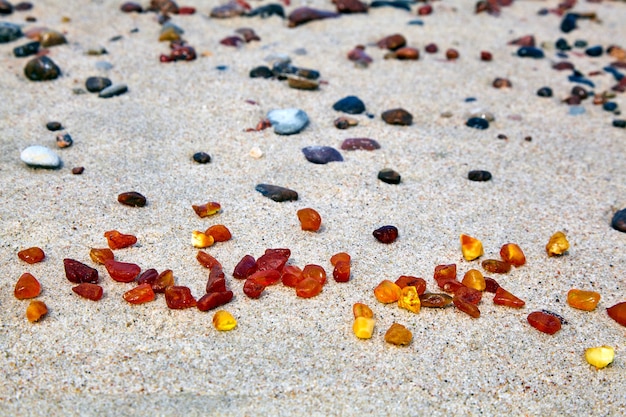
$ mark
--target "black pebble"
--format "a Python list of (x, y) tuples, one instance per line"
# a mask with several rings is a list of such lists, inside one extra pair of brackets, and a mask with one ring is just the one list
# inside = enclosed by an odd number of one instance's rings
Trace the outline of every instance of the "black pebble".
[(578, 14), (571, 13), (567, 13), (569, 14), (566, 14), (561, 23), (560, 28), (564, 33), (568, 33), (577, 28), (577, 24)]
[(477, 129), (482, 130), (489, 128), (489, 123), (486, 119), (475, 117), (468, 119), (466, 123), (466, 126)]
[(591, 57), (598, 57), (602, 55), (603, 51), (603, 50), (602, 46), (599, 45), (585, 49), (586, 56), (587, 55)]
[(540, 59), (544, 57), (544, 53), (541, 49), (534, 47), (520, 47), (517, 52), (517, 55), (520, 57)]
[(583, 48), (587, 47), (588, 43), (587, 41), (583, 40), (576, 40), (573, 45), (574, 45), (575, 48)]
[(537, 91), (537, 95), (541, 97), (552, 97), (553, 93), (552, 89), (549, 87), (542, 87)]
[(85, 84), (86, 88), (89, 92), (96, 93), (112, 85), (112, 83), (110, 79), (103, 77), (88, 77)]
[(348, 96), (333, 104), (333, 110), (339, 111), (350, 114), (360, 114), (366, 111), (365, 106), (362, 100), (355, 96)]
[(204, 164), (212, 162), (211, 161), (211, 156), (208, 154), (204, 152), (198, 152), (193, 155), (193, 160), (196, 162), (200, 164)]
[(39, 51), (40, 42), (34, 41), (14, 48), (13, 53), (15, 57), (25, 57), (29, 56), (34, 55)]
[(259, 66), (252, 69), (249, 74), (250, 78), (270, 78), (274, 77), (274, 73), (273, 72), (269, 67), (265, 66)]
[(397, 172), (395, 170), (388, 168), (386, 168), (379, 171), (378, 175), (378, 179), (388, 184), (399, 184), (401, 181), (401, 175)]
[(618, 106), (617, 103), (613, 102), (607, 102), (603, 104), (603, 110), (611, 112), (616, 110)]
[(410, 11), (411, 2), (407, 1), (401, 1), (403, 0), (397, 1), (375, 0), (370, 5), (371, 8), (387, 7), (391, 7), (405, 10)]
[(252, 10), (245, 15), (248, 17), (260, 16), (262, 18), (267, 18), (274, 15), (279, 16), (283, 18), (285, 17), (284, 10), (281, 4), (270, 4), (258, 7)]
[(626, 120), (622, 119), (615, 119), (614, 121), (613, 119), (612, 125), (615, 127), (622, 128), (626, 128)]
[(61, 123), (56, 121), (51, 121), (46, 124), (46, 128), (50, 131), (57, 131), (63, 129), (63, 127)]
[(483, 182), (488, 181), (492, 178), (492, 174), (488, 171), (482, 170), (473, 170), (468, 172), (468, 179), (472, 181)]
[(298, 200), (298, 193), (295, 191), (284, 187), (267, 184), (259, 184), (254, 188), (264, 196), (271, 199), (276, 202), (293, 201)]
[(587, 91), (582, 87), (578, 86), (572, 87), (571, 94), (579, 97), (582, 99), (586, 99), (589, 95)]
[(53, 80), (57, 78), (62, 74), (59, 68), (51, 59), (46, 56), (42, 56), (34, 58), (27, 63), (24, 69), (25, 76), (32, 81), (42, 81)]
[(616, 230), (626, 233), (626, 208), (615, 213), (615, 214), (612, 219), (611, 226)]
[(556, 42), (555, 45), (556, 49), (563, 51), (571, 50), (571, 46), (569, 46), (567, 40), (563, 38), (559, 38)]

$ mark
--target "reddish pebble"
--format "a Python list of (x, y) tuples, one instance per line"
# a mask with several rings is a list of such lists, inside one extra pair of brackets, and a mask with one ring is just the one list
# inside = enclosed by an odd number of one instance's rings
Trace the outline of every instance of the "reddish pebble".
[(158, 275), (153, 284), (151, 285), (154, 292), (157, 293), (164, 293), (167, 288), (175, 284), (173, 272), (171, 269), (166, 269)]
[(103, 291), (102, 287), (96, 284), (88, 283), (82, 283), (72, 288), (72, 291), (82, 297), (93, 301), (97, 301), (101, 299), (103, 295)]
[(335, 265), (333, 272), (333, 277), (336, 282), (348, 282), (350, 278), (351, 269), (350, 262), (340, 261)]
[(401, 60), (418, 60), (419, 58), (419, 50), (415, 48), (411, 47), (402, 47), (395, 51), (395, 55), (396, 59)]
[(246, 279), (256, 271), (257, 267), (255, 259), (250, 255), (245, 255), (239, 262), (235, 267), (233, 273), (233, 277), (237, 279)]
[(493, 259), (488, 259), (483, 261), (481, 265), (486, 271), (494, 273), (506, 273), (510, 272), (511, 268), (511, 264), (507, 262), (502, 261)]
[(145, 196), (135, 191), (125, 192), (118, 195), (118, 202), (124, 205), (135, 207), (144, 207), (147, 201)]
[(471, 316), (472, 318), (476, 318), (480, 317), (480, 311), (476, 305), (465, 300), (459, 297), (455, 296), (453, 300), (454, 305), (460, 310)]
[(210, 271), (209, 276), (206, 287), (206, 293), (217, 292), (222, 292), (226, 291), (226, 286), (225, 275), (221, 267), (222, 266), (213, 266)]
[(125, 2), (120, 6), (120, 10), (123, 12), (128, 13), (134, 12), (138, 13), (142, 13), (143, 9), (141, 5), (137, 3), (133, 2)]
[(144, 283), (124, 293), (123, 296), (124, 300), (132, 304), (140, 304), (153, 301), (155, 298), (155, 294), (150, 284)]
[(386, 225), (374, 230), (373, 235), (376, 239), (382, 243), (388, 244), (393, 243), (397, 239), (398, 235), (398, 229), (394, 226), (390, 225)]
[(326, 272), (322, 266), (313, 264), (309, 264), (304, 267), (302, 271), (302, 275), (304, 279), (309, 278), (315, 279), (323, 286), (326, 282)]
[(344, 252), (340, 252), (335, 254), (330, 258), (330, 262), (334, 267), (337, 263), (341, 261), (349, 263), (351, 262), (351, 257), (348, 253)]
[(291, 253), (290, 249), (282, 249), (266, 249), (265, 254), (258, 258), (256, 262), (257, 270), (261, 271), (266, 270), (276, 270), (281, 271), (284, 266), (287, 262)]
[(159, 274), (157, 270), (153, 268), (150, 268), (140, 274), (136, 281), (137, 281), (138, 284), (142, 284), (146, 283), (151, 285), (151, 286), (155, 283), (157, 278), (158, 278)]
[(495, 305), (502, 305), (515, 308), (522, 308), (525, 304), (525, 302), (512, 294), (501, 287), (499, 287), (496, 291), (493, 301)]
[(429, 4), (427, 4), (418, 8), (417, 13), (418, 15), (423, 16), (432, 14), (433, 10), (432, 6)]
[(29, 264), (34, 264), (42, 261), (45, 257), (45, 253), (41, 248), (37, 247), (31, 247), (18, 252), (18, 256), (21, 260), (26, 262)]
[(233, 296), (233, 291), (223, 291), (221, 292), (216, 292), (208, 293), (201, 297), (197, 302), (197, 308), (201, 311), (207, 311), (218, 307), (226, 304), (232, 300)]
[(32, 274), (28, 273), (23, 273), (20, 277), (16, 283), (14, 289), (14, 295), (18, 300), (27, 299), (37, 297), (41, 292), (41, 286), (39, 282)]
[(561, 328), (561, 321), (554, 315), (539, 311), (528, 314), (527, 320), (531, 326), (544, 333), (552, 335), (559, 331)]
[(71, 171), (73, 175), (80, 175), (84, 172), (85, 168), (81, 166), (77, 167), (73, 167)]
[(342, 150), (366, 150), (370, 151), (380, 149), (380, 144), (376, 140), (368, 138), (348, 138), (343, 141), (341, 147)]
[(296, 296), (303, 298), (310, 298), (315, 296), (319, 294), (322, 290), (322, 285), (317, 279), (311, 278), (305, 278), (299, 282), (296, 287)]
[(480, 59), (483, 61), (491, 61), (492, 59), (493, 58), (491, 53), (487, 51), (481, 51), (480, 55)]
[(250, 279), (246, 279), (244, 284), (243, 289), (244, 294), (250, 298), (256, 299), (260, 297), (265, 288), (264, 286)]
[(315, 210), (311, 208), (305, 208), (297, 211), (297, 216), (299, 220), (301, 225), (301, 229), (305, 231), (311, 231), (315, 232), (320, 229), (322, 220), (320, 214)]
[(354, 49), (349, 52), (347, 56), (349, 60), (356, 62), (358, 64), (365, 66), (374, 61), (371, 57), (364, 52), (365, 47), (361, 45), (357, 45)]
[(486, 286), (485, 291), (491, 293), (496, 293), (497, 289), (500, 287), (497, 281), (492, 278), (488, 277), (484, 277)]
[(248, 277), (248, 281), (253, 281), (258, 284), (264, 287), (275, 284), (280, 281), (281, 275), (280, 271), (274, 270), (264, 270), (262, 271), (258, 271), (254, 273)]
[(98, 283), (98, 271), (78, 261), (71, 259), (67, 258), (63, 260), (64, 264), (65, 273), (67, 278), (70, 282), (77, 283), (81, 283), (85, 282), (92, 283)]
[(290, 287), (295, 287), (299, 281), (303, 279), (302, 270), (298, 266), (292, 265), (286, 265), (283, 269), (281, 275), (281, 280), (284, 285)]
[(607, 308), (607, 314), (615, 321), (623, 326), (626, 326), (626, 301), (614, 305), (611, 307)]
[(192, 307), (196, 307), (197, 303), (194, 297), (192, 296), (191, 291), (188, 287), (184, 286), (175, 286), (171, 285), (173, 286), (168, 286), (165, 290), (165, 297), (167, 305), (170, 309), (184, 309)]
[(425, 50), (428, 54), (429, 53), (433, 54), (438, 52), (438, 46), (434, 43), (429, 43), (429, 44), (425, 46)]
[(425, 293), (427, 284), (425, 280), (422, 278), (412, 276), (408, 276), (402, 275), (395, 282), (400, 288), (404, 288), (408, 286), (412, 286), (416, 288), (418, 295), (421, 295)]
[(203, 251), (198, 251), (196, 258), (201, 265), (205, 267), (210, 269), (214, 267), (215, 266), (221, 266), (220, 262), (215, 258), (209, 254)]
[(459, 58), (459, 52), (455, 49), (454, 49), (451, 48), (446, 51), (446, 59), (451, 60), (455, 60)]
[(406, 45), (406, 39), (403, 35), (399, 34), (394, 34), (385, 37), (381, 39), (376, 43), (379, 48), (384, 49), (388, 49), (392, 51), (396, 50)]
[(104, 236), (107, 240), (109, 248), (113, 250), (125, 248), (133, 245), (137, 242), (137, 238), (133, 235), (127, 234), (123, 234), (116, 230), (104, 232)]
[(188, 6), (181, 6), (183, 7), (179, 7), (178, 14), (181, 15), (192, 15), (196, 13), (196, 8)]
[(221, 39), (220, 44), (227, 46), (237, 47), (244, 43), (244, 41), (241, 37), (237, 36), (231, 36)]
[(133, 282), (139, 275), (142, 269), (137, 265), (132, 263), (128, 263), (112, 260), (107, 260), (105, 263), (105, 267), (112, 279), (118, 282)]
[(231, 239), (232, 235), (229, 229), (225, 225), (217, 224), (219, 225), (214, 225), (208, 228), (204, 233), (209, 236), (213, 237), (215, 242), (225, 242)]

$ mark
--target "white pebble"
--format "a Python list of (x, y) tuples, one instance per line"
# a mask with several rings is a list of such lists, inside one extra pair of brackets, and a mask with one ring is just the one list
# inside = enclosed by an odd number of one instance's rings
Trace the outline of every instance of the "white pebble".
[(255, 159), (259, 159), (263, 157), (264, 156), (264, 152), (258, 147), (255, 147), (251, 149), (249, 153), (250, 156)]
[(23, 162), (30, 166), (55, 169), (61, 167), (61, 160), (55, 152), (46, 147), (38, 145), (34, 145), (28, 147), (22, 151), (20, 157)]

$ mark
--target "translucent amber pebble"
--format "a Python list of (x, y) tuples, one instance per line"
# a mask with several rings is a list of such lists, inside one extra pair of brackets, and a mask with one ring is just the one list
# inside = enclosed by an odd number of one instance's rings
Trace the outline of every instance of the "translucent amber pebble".
[(196, 299), (192, 296), (191, 291), (188, 287), (184, 286), (175, 286), (171, 285), (173, 286), (168, 286), (165, 290), (165, 297), (167, 305), (170, 309), (183, 309), (193, 307), (197, 305)]
[(607, 314), (615, 321), (623, 326), (626, 326), (626, 302), (621, 302), (611, 307), (607, 308)]
[(65, 273), (68, 280), (73, 283), (83, 283), (81, 282), (97, 283), (99, 278), (97, 270), (86, 265), (78, 261), (71, 259), (67, 258), (63, 260), (64, 264)]
[(443, 288), (443, 284), (448, 281), (456, 281), (457, 277), (456, 264), (449, 264), (447, 265), (439, 265), (435, 267), (434, 278), (440, 288)]
[(297, 211), (297, 215), (301, 225), (301, 229), (307, 231), (317, 231), (320, 229), (322, 220), (321, 217), (317, 211), (311, 208), (305, 208)]
[(295, 287), (297, 296), (303, 298), (311, 298), (318, 295), (322, 290), (322, 285), (318, 279), (312, 278), (304, 278)]
[(484, 291), (486, 287), (485, 279), (482, 273), (475, 269), (471, 269), (466, 272), (462, 281), (463, 284), (468, 287), (480, 291)]
[(210, 269), (218, 264), (221, 268), (221, 266), (220, 262), (215, 258), (209, 254), (203, 251), (198, 251), (196, 258), (201, 265), (205, 267)]
[(482, 262), (482, 266), (486, 271), (494, 273), (508, 273), (511, 268), (511, 264), (506, 262), (494, 259), (489, 259)]
[(35, 322), (39, 321), (42, 317), (46, 315), (48, 311), (46, 304), (44, 302), (37, 300), (32, 300), (26, 310), (26, 315), (27, 319), (31, 322)]
[(107, 260), (114, 260), (114, 254), (111, 249), (107, 248), (91, 248), (89, 255), (91, 259), (94, 263), (103, 265)]
[(246, 279), (244, 284), (243, 289), (244, 294), (251, 298), (256, 299), (260, 297), (265, 288), (264, 286), (250, 279)]
[(460, 297), (454, 296), (453, 301), (454, 305), (460, 310), (471, 316), (472, 318), (476, 318), (480, 317), (480, 311), (476, 305), (467, 301)]
[(141, 284), (147, 283), (151, 285), (153, 285), (159, 275), (158, 271), (153, 268), (149, 268), (151, 269), (146, 270), (140, 274), (136, 281), (138, 285)]
[(169, 286), (173, 286), (175, 282), (173, 272), (171, 269), (166, 269), (158, 275), (153, 284), (152, 283), (152, 288), (155, 293), (164, 293)]
[(107, 240), (109, 248), (114, 250), (119, 249), (125, 248), (133, 245), (137, 242), (137, 238), (133, 235), (127, 234), (123, 234), (116, 230), (104, 232), (104, 236)]
[(202, 249), (203, 248), (209, 247), (213, 245), (215, 241), (213, 237), (204, 233), (196, 230), (192, 232), (192, 237), (191, 242), (194, 247)]
[(113, 280), (120, 282), (125, 282), (125, 283), (134, 281), (139, 275), (142, 269), (137, 265), (132, 263), (127, 263), (113, 260), (109, 260), (105, 262), (105, 267)]
[(280, 271), (274, 270), (266, 270), (264, 271), (258, 271), (252, 274), (248, 279), (253, 281), (265, 287), (275, 284), (280, 281), (281, 275)]
[(231, 239), (232, 235), (229, 229), (225, 226), (221, 224), (217, 224), (219, 225), (214, 225), (208, 228), (204, 233), (209, 236), (213, 237), (215, 242), (225, 242)]
[(615, 354), (614, 348), (604, 345), (606, 346), (595, 347), (586, 349), (585, 353), (585, 357), (588, 363), (596, 367), (597, 369), (601, 369), (607, 366), (613, 362)]
[(415, 313), (419, 313), (421, 305), (419, 295), (416, 288), (413, 286), (409, 286), (402, 288), (402, 294), (398, 301), (398, 307), (403, 308)]
[(404, 288), (410, 286), (412, 286), (416, 288), (418, 294), (420, 295), (424, 293), (426, 289), (426, 281), (422, 278), (412, 276), (408, 276), (402, 275), (395, 282), (400, 288)]
[(412, 340), (412, 333), (404, 326), (395, 322), (387, 331), (384, 337), (386, 342), (392, 344), (400, 346), (405, 346), (409, 344)]
[(353, 325), (353, 332), (355, 336), (361, 339), (369, 339), (372, 337), (373, 331), (375, 324), (375, 320), (370, 317), (360, 316), (355, 318)]
[(552, 335), (559, 331), (561, 328), (561, 321), (554, 315), (539, 311), (528, 314), (527, 320), (531, 326), (544, 333)]
[(485, 290), (486, 292), (495, 293), (500, 286), (499, 286), (498, 282), (494, 279), (489, 277), (485, 277), (485, 282), (486, 286)]
[(224, 310), (218, 310), (214, 315), (212, 320), (215, 328), (220, 331), (229, 331), (233, 329), (237, 326), (237, 322), (235, 318), (228, 312)]
[(153, 301), (155, 298), (155, 294), (150, 284), (144, 283), (128, 291), (123, 294), (123, 298), (128, 302), (132, 304), (140, 304)]
[(587, 291), (576, 289), (571, 289), (567, 295), (567, 302), (571, 307), (586, 311), (590, 311), (594, 310), (599, 302), (601, 297), (599, 293), (592, 291)]
[(221, 208), (220, 204), (216, 202), (210, 202), (200, 205), (192, 205), (193, 210), (195, 211), (198, 216), (202, 218), (210, 216), (215, 214), (219, 212)]
[(421, 306), (431, 308), (442, 308), (447, 306), (452, 303), (453, 298), (447, 294), (439, 293), (423, 293), (420, 297)]
[(38, 247), (31, 247), (18, 252), (18, 258), (30, 264), (41, 262), (45, 257), (44, 251)]
[(103, 295), (103, 291), (102, 287), (96, 284), (88, 283), (82, 283), (72, 288), (72, 291), (82, 297), (93, 301), (97, 301), (101, 299)]
[(37, 297), (41, 292), (41, 285), (35, 277), (29, 273), (23, 273), (20, 277), (16, 283), (14, 290), (14, 296), (18, 299), (27, 299)]
[(559, 231), (552, 235), (546, 247), (546, 251), (549, 256), (561, 255), (569, 249), (569, 243), (564, 233)]
[(512, 294), (501, 287), (497, 288), (497, 289), (493, 300), (494, 304), (507, 306), (515, 308), (522, 308), (525, 304), (525, 302)]
[(462, 234), (460, 236), (461, 247), (464, 258), (469, 261), (476, 259), (484, 254), (483, 246), (481, 241), (468, 235)]
[(284, 285), (290, 287), (296, 287), (299, 281), (303, 279), (302, 270), (298, 266), (294, 265), (287, 265), (282, 269), (281, 276), (281, 280)]
[(382, 243), (388, 244), (393, 243), (397, 239), (398, 235), (398, 230), (395, 226), (391, 225), (385, 225), (373, 231), (373, 235), (376, 239)]
[(276, 248), (278, 249), (267, 249), (263, 255), (257, 259), (256, 264), (257, 270), (276, 270), (281, 271), (287, 262), (290, 256), (291, 252), (289, 249)]
[(355, 303), (353, 306), (353, 313), (355, 318), (362, 317), (369, 318), (373, 318), (373, 311), (366, 304), (360, 303)]
[(513, 243), (507, 243), (501, 247), (500, 254), (502, 260), (513, 265), (517, 267), (521, 266), (525, 264), (526, 260), (525, 256), (521, 248), (517, 245)]
[(228, 303), (232, 300), (233, 296), (233, 291), (223, 291), (221, 292), (216, 292), (208, 293), (201, 297), (197, 302), (197, 308), (201, 311), (207, 311), (218, 307)]
[(395, 302), (399, 300), (402, 294), (402, 289), (396, 284), (388, 280), (383, 280), (374, 290), (374, 294), (376, 298), (379, 302), (386, 303), (390, 303)]
[(206, 287), (206, 293), (218, 292), (222, 292), (226, 291), (226, 286), (225, 275), (221, 267), (216, 265), (216, 266), (212, 267), (210, 271), (209, 276)]
[(333, 277), (336, 282), (348, 282), (350, 278), (351, 267), (349, 262), (339, 261), (335, 266), (333, 272)]
[(316, 280), (323, 286), (326, 282), (326, 273), (323, 267), (319, 265), (312, 264), (308, 264), (303, 268), (302, 273), (304, 279), (311, 278)]
[(257, 268), (256, 261), (251, 255), (245, 255), (239, 262), (235, 267), (233, 273), (233, 277), (237, 279), (247, 279), (251, 274), (255, 272)]
[(454, 293), (455, 297), (463, 299), (463, 300), (476, 305), (481, 301), (482, 296), (482, 292), (462, 285)]
[(331, 257), (330, 260), (331, 265), (336, 266), (337, 263), (341, 261), (349, 263), (351, 262), (351, 257), (348, 253), (344, 252), (339, 252)]

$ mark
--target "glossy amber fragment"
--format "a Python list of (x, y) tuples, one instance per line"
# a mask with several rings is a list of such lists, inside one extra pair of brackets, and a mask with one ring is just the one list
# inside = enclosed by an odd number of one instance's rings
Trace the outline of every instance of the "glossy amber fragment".
[(196, 230), (192, 232), (192, 237), (191, 242), (194, 247), (202, 249), (203, 248), (209, 247), (213, 245), (215, 241), (213, 237), (204, 233)]
[(476, 305), (481, 301), (482, 296), (482, 292), (462, 285), (454, 293), (455, 297), (461, 298), (463, 300)]
[(311, 208), (305, 208), (297, 211), (297, 215), (301, 225), (301, 229), (307, 231), (312, 231), (316, 232), (320, 229), (322, 220), (320, 214), (315, 210)]
[(508, 273), (511, 268), (511, 264), (506, 262), (494, 259), (489, 259), (482, 262), (482, 266), (486, 271), (494, 273)]
[(280, 271), (274, 270), (267, 270), (263, 271), (258, 271), (249, 276), (247, 279), (253, 281), (262, 286), (265, 287), (275, 284), (280, 281), (281, 275)]
[(139, 275), (142, 269), (137, 265), (132, 263), (127, 263), (113, 260), (109, 260), (105, 262), (105, 267), (113, 280), (120, 282), (125, 282), (125, 283), (134, 281)]
[(460, 238), (462, 253), (465, 259), (469, 261), (476, 259), (484, 254), (483, 246), (481, 241), (473, 237), (461, 233)]
[(313, 264), (308, 264), (303, 268), (302, 273), (304, 279), (311, 278), (316, 280), (323, 286), (326, 282), (326, 273), (323, 267), (319, 265)]
[(215, 242), (225, 242), (231, 239), (232, 235), (229, 229), (225, 226), (221, 224), (217, 224), (209, 227), (204, 233), (209, 236), (213, 237)]
[(265, 253), (260, 257), (256, 261), (257, 270), (276, 270), (281, 271), (287, 262), (292, 252), (288, 249), (277, 248), (279, 249), (266, 249)]
[(38, 300), (32, 300), (26, 310), (26, 315), (27, 319), (31, 322), (36, 322), (40, 320), (44, 316), (48, 313), (47, 305), (43, 302)]
[(93, 301), (97, 301), (101, 299), (103, 295), (103, 291), (102, 287), (96, 284), (88, 283), (82, 283), (72, 288), (72, 291), (82, 297)]
[(41, 286), (39, 282), (32, 274), (28, 273), (23, 273), (20, 277), (16, 283), (14, 290), (14, 296), (18, 299), (27, 299), (37, 297), (41, 292)]
[(379, 228), (373, 231), (373, 235), (376, 239), (382, 243), (388, 244), (392, 243), (397, 239), (398, 235), (398, 229), (394, 226), (390, 225), (386, 225)]
[(215, 258), (209, 254), (203, 251), (198, 251), (196, 258), (201, 265), (205, 267), (210, 269), (214, 267), (215, 266), (221, 266), (220, 262)]
[(552, 335), (559, 331), (561, 328), (561, 321), (556, 316), (540, 311), (536, 311), (528, 315), (527, 320), (531, 326), (544, 333)]
[(81, 282), (98, 283), (98, 271), (78, 261), (71, 259), (67, 258), (63, 260), (66, 277), (69, 281), (73, 283), (83, 283)]
[(18, 256), (21, 260), (31, 264), (37, 263), (42, 261), (45, 257), (45, 253), (41, 248), (37, 247), (31, 247), (18, 252)]
[(517, 244), (511, 243), (507, 243), (501, 247), (500, 254), (502, 260), (516, 267), (522, 266), (526, 263), (526, 259), (524, 254), (521, 248)]
[(210, 271), (209, 276), (206, 287), (206, 293), (217, 292), (222, 292), (226, 291), (226, 286), (225, 275), (221, 267), (216, 265), (216, 266), (212, 267)]
[(402, 294), (402, 289), (396, 284), (388, 280), (383, 280), (374, 290), (374, 294), (376, 298), (379, 302), (386, 303), (390, 303), (395, 302), (399, 300)]
[(233, 291), (222, 291), (220, 292), (214, 292), (208, 293), (201, 297), (197, 302), (197, 308), (201, 311), (207, 311), (218, 307), (228, 303), (232, 300), (233, 296)]
[(302, 270), (298, 266), (294, 265), (287, 265), (282, 269), (281, 276), (281, 280), (284, 285), (290, 287), (296, 287), (299, 281), (303, 279)]
[(452, 303), (453, 298), (447, 294), (441, 293), (423, 293), (420, 297), (421, 306), (431, 308), (442, 308), (447, 306)]
[(564, 233), (559, 231), (552, 235), (549, 241), (546, 246), (546, 251), (549, 256), (561, 255), (565, 253), (569, 248), (569, 243)]
[(118, 202), (124, 205), (135, 207), (144, 207), (147, 202), (146, 197), (139, 193), (134, 191), (129, 192), (125, 192), (118, 195)]
[(349, 262), (339, 261), (335, 266), (333, 272), (333, 277), (336, 282), (348, 282), (350, 278), (351, 267)]
[(173, 272), (171, 269), (166, 269), (159, 274), (152, 284), (152, 288), (155, 293), (164, 293), (169, 286), (173, 286), (175, 282)]
[(297, 296), (303, 298), (311, 298), (318, 295), (322, 290), (322, 285), (318, 279), (312, 278), (303, 278), (295, 287)]
[(94, 263), (103, 265), (108, 260), (114, 260), (114, 254), (111, 249), (107, 248), (91, 248), (89, 255), (91, 259)]
[(350, 264), (351, 260), (351, 256), (348, 253), (344, 252), (340, 252), (333, 255), (330, 259), (330, 261), (331, 265), (336, 266), (337, 263), (341, 261), (346, 262)]
[(112, 230), (104, 233), (104, 237), (108, 240), (107, 241), (109, 248), (113, 250), (125, 248), (133, 245), (137, 242), (137, 238), (133, 235), (127, 234), (123, 234), (116, 230)]
[(596, 367), (597, 369), (601, 369), (607, 366), (613, 362), (615, 354), (614, 348), (604, 345), (606, 346), (594, 347), (586, 349), (585, 353), (585, 357), (588, 363)]
[(375, 324), (375, 320), (370, 317), (360, 316), (356, 317), (353, 323), (353, 332), (355, 336), (361, 339), (369, 339), (372, 337), (373, 331)]
[(419, 313), (421, 305), (419, 295), (416, 288), (413, 286), (409, 286), (402, 288), (402, 294), (398, 301), (398, 307), (406, 309), (414, 313)]
[(626, 326), (626, 301), (614, 305), (614, 306), (607, 308), (607, 314), (615, 321), (623, 326)]
[(456, 264), (449, 264), (447, 265), (439, 265), (435, 267), (434, 278), (440, 288), (444, 289), (443, 288), (444, 283), (448, 281), (456, 281), (457, 277)]
[(144, 283), (124, 293), (123, 296), (124, 300), (132, 304), (140, 304), (153, 301), (155, 298), (155, 294), (150, 284)]
[(485, 279), (482, 273), (475, 269), (471, 269), (466, 272), (462, 281), (463, 284), (468, 287), (480, 291), (484, 291), (486, 287)]
[(243, 289), (244, 294), (251, 298), (256, 299), (260, 297), (265, 288), (264, 286), (250, 279), (246, 279), (244, 284)]
[(426, 281), (422, 278), (412, 276), (408, 276), (402, 275), (395, 282), (400, 288), (404, 288), (408, 286), (412, 286), (416, 288), (418, 294), (420, 295), (424, 293), (426, 289)]
[(384, 337), (386, 342), (392, 344), (399, 346), (405, 346), (409, 344), (412, 340), (412, 334), (406, 327), (402, 325), (397, 323), (393, 323), (391, 327), (387, 331)]
[(224, 310), (218, 310), (214, 315), (212, 320), (215, 328), (220, 331), (229, 331), (233, 329), (237, 326), (237, 322), (235, 318), (228, 312)]
[(251, 255), (245, 255), (239, 262), (235, 267), (233, 273), (233, 277), (237, 279), (246, 279), (255, 272), (257, 268), (256, 261)]
[(361, 303), (355, 303), (353, 306), (353, 313), (355, 318), (361, 317), (372, 318), (373, 318), (373, 312), (370, 307), (365, 304)]
[(216, 202), (210, 202), (200, 205), (192, 205), (193, 210), (195, 211), (198, 216), (202, 218), (210, 216), (215, 214), (219, 212), (221, 208), (220, 204)]
[(476, 318), (480, 317), (480, 311), (476, 305), (465, 300), (465, 299), (455, 296), (454, 295), (453, 300), (454, 305), (460, 310), (471, 316), (472, 318)]
[(489, 277), (485, 277), (485, 283), (486, 285), (485, 290), (486, 292), (495, 293), (500, 286), (499, 286), (498, 282), (494, 279)]
[(197, 306), (197, 303), (191, 292), (189, 288), (185, 286), (175, 286), (171, 285), (173, 286), (168, 286), (165, 290), (165, 297), (167, 305), (170, 309), (183, 309)]
[(502, 305), (515, 308), (522, 308), (525, 304), (525, 302), (512, 294), (501, 287), (499, 287), (496, 291), (493, 301), (495, 305)]
[(159, 275), (158, 271), (153, 268), (149, 268), (151, 269), (146, 270), (140, 274), (136, 281), (138, 285), (146, 283), (153, 285)]
[(571, 289), (567, 295), (567, 302), (571, 307), (582, 310), (586, 311), (590, 311), (594, 310), (599, 302), (601, 297), (599, 293), (592, 291), (587, 291), (576, 289)]

